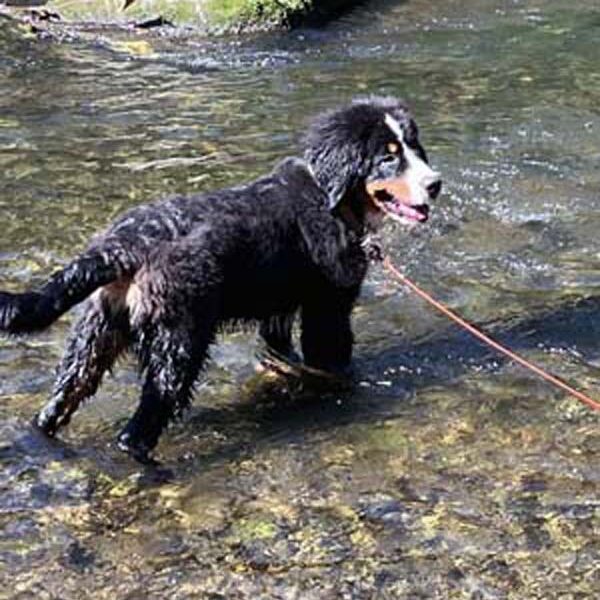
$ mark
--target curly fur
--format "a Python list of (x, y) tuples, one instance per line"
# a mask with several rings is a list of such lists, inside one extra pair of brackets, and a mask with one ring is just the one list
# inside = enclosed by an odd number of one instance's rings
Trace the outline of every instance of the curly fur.
[(425, 157), (416, 137), (416, 128), (403, 103), (391, 98), (367, 98), (317, 118), (304, 140), (304, 159), (290, 158), (281, 162), (270, 174), (248, 184), (203, 195), (178, 196), (129, 210), (91, 242), (87, 250), (36, 291), (16, 295), (0, 291), (0, 330), (15, 335), (44, 329), (77, 303), (86, 302), (82, 318), (73, 327), (49, 402), (37, 416), (37, 425), (50, 436), (67, 423), (82, 401), (94, 394), (104, 374), (123, 351), (132, 350), (138, 358), (144, 380), (139, 406), (119, 437), (120, 448), (145, 461), (171, 417), (188, 404), (193, 387), (218, 328), (227, 323), (257, 321), (267, 346), (280, 355), (295, 356), (290, 332), (296, 313), (301, 313), (301, 348), (306, 365), (339, 373), (349, 368), (352, 350), (351, 312), (368, 266), (362, 243), (368, 224), (365, 182), (374, 176), (377, 157), (392, 134), (383, 119), (390, 113), (414, 139), (412, 145)]

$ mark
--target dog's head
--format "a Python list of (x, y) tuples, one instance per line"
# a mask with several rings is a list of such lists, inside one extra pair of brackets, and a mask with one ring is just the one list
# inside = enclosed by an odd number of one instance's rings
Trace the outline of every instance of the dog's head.
[(418, 129), (406, 106), (395, 98), (369, 97), (355, 100), (349, 107), (322, 115), (315, 120), (305, 139), (305, 155), (320, 185), (328, 194), (330, 210), (335, 211), (353, 227), (376, 229), (385, 216), (404, 223), (417, 223), (426, 221), (429, 214), (429, 201), (437, 197), (441, 189), (441, 176), (429, 166), (426, 154), (418, 139)]

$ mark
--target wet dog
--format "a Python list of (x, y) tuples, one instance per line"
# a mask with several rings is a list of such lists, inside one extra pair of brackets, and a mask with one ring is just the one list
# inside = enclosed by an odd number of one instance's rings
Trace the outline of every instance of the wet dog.
[(404, 103), (392, 98), (368, 97), (317, 118), (304, 136), (304, 157), (284, 159), (270, 174), (245, 185), (202, 195), (175, 197), (129, 210), (90, 243), (87, 250), (37, 290), (18, 294), (0, 292), (0, 331), (18, 335), (45, 329), (72, 307), (85, 301), (83, 313), (70, 334), (50, 400), (35, 419), (38, 427), (51, 437), (69, 421), (82, 401), (94, 394), (103, 376), (122, 352), (132, 351), (138, 359), (144, 380), (139, 407), (118, 437), (118, 447), (145, 462), (171, 418), (189, 404), (192, 390), (218, 329), (228, 323), (258, 322), (261, 336), (273, 352), (293, 359), (292, 326), (295, 316), (300, 314), (302, 356), (307, 366), (339, 374), (349, 369), (352, 350), (351, 312), (369, 264), (363, 242), (369, 230), (376, 229), (386, 216), (402, 222), (422, 223), (428, 219), (428, 201), (440, 194), (441, 177), (430, 168), (413, 119)]

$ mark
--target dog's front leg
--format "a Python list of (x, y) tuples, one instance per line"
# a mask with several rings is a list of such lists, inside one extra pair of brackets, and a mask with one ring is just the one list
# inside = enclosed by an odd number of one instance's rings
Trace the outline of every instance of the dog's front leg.
[(326, 300), (327, 294), (317, 294), (319, 299), (312, 302), (306, 302), (302, 307), (302, 325), (301, 342), (304, 361), (308, 366), (348, 377), (350, 373), (353, 339), (351, 327), (351, 318), (352, 302), (335, 296)]
[(292, 329), (295, 316), (294, 312), (289, 314), (280, 314), (261, 321), (259, 331), (260, 335), (266, 343), (266, 349), (267, 355), (272, 354), (285, 360), (291, 362), (300, 362), (300, 357), (293, 347), (292, 334)]

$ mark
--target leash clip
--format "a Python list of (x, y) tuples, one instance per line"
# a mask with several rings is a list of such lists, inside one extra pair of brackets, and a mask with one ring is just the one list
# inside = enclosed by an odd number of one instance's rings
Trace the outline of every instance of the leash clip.
[(384, 256), (383, 251), (381, 245), (370, 237), (367, 237), (362, 244), (368, 259), (373, 262), (381, 262), (384, 260)]

